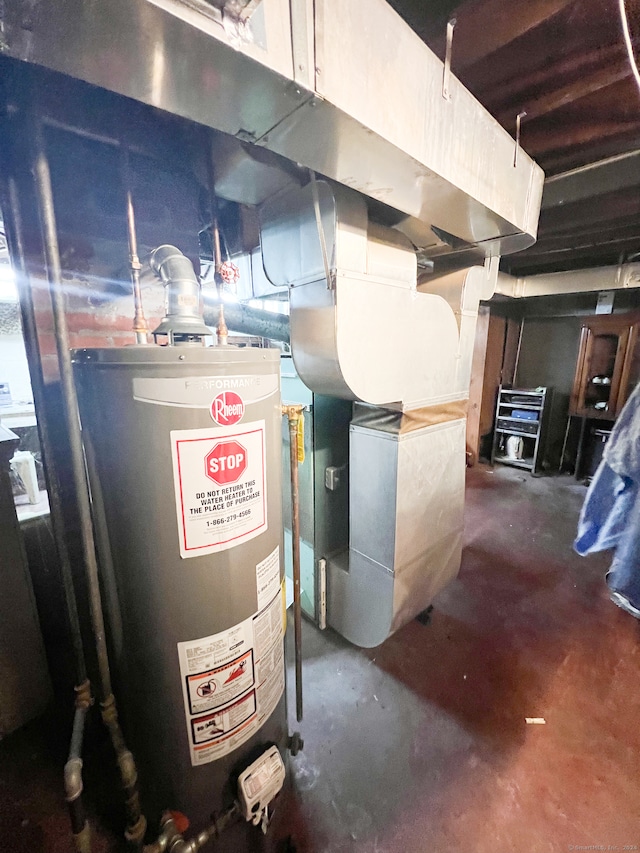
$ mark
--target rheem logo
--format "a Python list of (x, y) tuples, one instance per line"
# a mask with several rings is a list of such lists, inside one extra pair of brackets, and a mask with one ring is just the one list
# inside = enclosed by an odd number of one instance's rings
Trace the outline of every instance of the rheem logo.
[(226, 391), (221, 393), (213, 399), (210, 411), (212, 419), (221, 426), (230, 426), (238, 423), (243, 417), (245, 410), (244, 402), (238, 394), (232, 391)]
[(236, 482), (247, 469), (247, 453), (245, 448), (238, 442), (233, 439), (217, 443), (205, 457), (205, 472), (207, 477), (220, 485), (226, 485)]

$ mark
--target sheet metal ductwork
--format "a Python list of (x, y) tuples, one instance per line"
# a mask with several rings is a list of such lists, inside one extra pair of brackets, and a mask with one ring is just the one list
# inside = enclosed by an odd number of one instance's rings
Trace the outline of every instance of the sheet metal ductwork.
[[(384, 0), (299, 0), (263, 0), (243, 6), (242, 14), (235, 18), (228, 3), (222, 9), (189, 0), (111, 0), (107, 8), (80, 0), (38, 0), (16, 0), (0, 11), (4, 54), (66, 74), (219, 130), (255, 150), (268, 149), (280, 156), (282, 174), (288, 178), (286, 160), (311, 169), (397, 210), (396, 227), (430, 255), (454, 253), (463, 247), (479, 246), (485, 255), (509, 254), (535, 242), (544, 173), (522, 150), (514, 157), (515, 141), (471, 95)], [(268, 190), (280, 184), (273, 161), (261, 163), (259, 156), (239, 156), (238, 148), (220, 143), (220, 192), (247, 204), (256, 203), (255, 186)]]
[(261, 207), (261, 243), (265, 273), (275, 286), (290, 286), (292, 358), (299, 376), (314, 393), (357, 400), (349, 430), (349, 523), (348, 548), (325, 556), (327, 571), (327, 622), (352, 642), (364, 647), (376, 646), (429, 605), (439, 590), (456, 575), (460, 564), (463, 524), (466, 409), (479, 300), (491, 298), (497, 275), (497, 263), (421, 280), (418, 285), (415, 253), (402, 234), (371, 222), (362, 196), (343, 187), (321, 182), (285, 192)]
[(473, 268), (417, 284), (416, 255), (409, 241), (396, 231), (370, 222), (363, 196), (340, 186), (317, 181), (317, 214), (313, 184), (290, 190), (261, 206), (261, 242), (265, 273), (275, 286), (290, 285), (291, 349), (298, 374), (314, 392), (407, 410), (464, 400), (467, 396), (478, 299), (491, 297), (498, 266)]
[(501, 272), (498, 277), (495, 292), (500, 295), (519, 298), (574, 293), (581, 293), (608, 290), (621, 290), (640, 287), (640, 263), (627, 263), (616, 266), (600, 267), (517, 277)]
[[(292, 353), (299, 376), (316, 393), (368, 404), (350, 424), (350, 534), (348, 555), (329, 555), (330, 623), (360, 645), (376, 644), (426, 606), (459, 565), (464, 485), (464, 404), (467, 396), (478, 300), (494, 293), (498, 256), (523, 249), (535, 242), (544, 174), (384, 0), (262, 0), (258, 3), (202, 3), (191, 0), (111, 0), (107, 8), (80, 0), (39, 0), (36, 15), (31, 0), (19, 0), (3, 8), (4, 55), (72, 76), (214, 129), (211, 140), (218, 195), (241, 204), (261, 205), (263, 266), (272, 282), (290, 287)], [(451, 275), (417, 279), (416, 249), (433, 260), (445, 254)], [(487, 259), (484, 267), (467, 268), (470, 252)], [(366, 533), (370, 521), (389, 534), (383, 538)], [(369, 218), (384, 205), (385, 227)], [(370, 482), (378, 465), (385, 467), (385, 480)]]

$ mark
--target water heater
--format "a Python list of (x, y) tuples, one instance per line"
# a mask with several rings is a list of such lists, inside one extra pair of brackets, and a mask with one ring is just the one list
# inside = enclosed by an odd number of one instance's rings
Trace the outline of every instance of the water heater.
[[(275, 744), (286, 763), (287, 730), (283, 641), (284, 612), (281, 498), (281, 415), (278, 350), (184, 345), (77, 350), (73, 358), (107, 606), (117, 691), (124, 727), (139, 765), (144, 808), (153, 828), (166, 808), (185, 813), (196, 832), (234, 802), (238, 777), (259, 756)], [(245, 850), (241, 833), (257, 831), (246, 824), (231, 829), (218, 840), (216, 850)]]

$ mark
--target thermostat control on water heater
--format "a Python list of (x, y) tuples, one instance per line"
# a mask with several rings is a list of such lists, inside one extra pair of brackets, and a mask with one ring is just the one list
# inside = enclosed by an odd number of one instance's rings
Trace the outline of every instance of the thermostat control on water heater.
[(241, 807), (246, 820), (251, 822), (255, 825), (261, 824), (264, 833), (268, 825), (268, 806), (282, 789), (285, 778), (285, 768), (278, 747), (273, 745), (246, 769), (240, 776), (238, 780), (238, 790)]

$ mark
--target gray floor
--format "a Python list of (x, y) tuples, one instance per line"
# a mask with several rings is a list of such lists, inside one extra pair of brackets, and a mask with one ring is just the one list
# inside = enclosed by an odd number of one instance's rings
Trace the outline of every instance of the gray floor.
[[(304, 625), (305, 750), (292, 760), (294, 796), (280, 815), (299, 853), (557, 853), (574, 849), (635, 850), (640, 849), (640, 623), (610, 603), (603, 579), (609, 556), (581, 559), (570, 550), (578, 514), (586, 490), (570, 478), (533, 478), (517, 469), (477, 467), (468, 472), (465, 547), (460, 575), (437, 599), (429, 626), (413, 621), (377, 649), (359, 651), (331, 632)], [(67, 734), (52, 721), (40, 720), (0, 744), (0, 853), (67, 853), (72, 849), (60, 780)], [(94, 853), (121, 850), (122, 807), (110, 746), (96, 721), (92, 749), (85, 757), (87, 803), (94, 828)], [(294, 709), (293, 677), (289, 677), (290, 709)], [(544, 719), (544, 724), (528, 724), (526, 718)]]
[[(445, 853), (494, 853), (564, 851), (597, 844), (615, 850), (640, 849), (640, 738), (638, 726), (640, 672), (639, 623), (610, 603), (603, 580), (608, 555), (580, 559), (570, 549), (585, 488), (570, 478), (534, 478), (513, 468), (481, 466), (469, 471), (464, 558), (460, 575), (436, 600), (430, 626), (413, 622), (376, 650), (357, 650), (329, 630), (323, 634), (307, 625), (304, 638), (305, 751), (294, 760), (298, 807), (295, 835), (299, 851), (397, 853), (401, 851), (441, 851)], [(545, 723), (527, 723), (526, 718), (538, 718)]]

